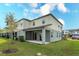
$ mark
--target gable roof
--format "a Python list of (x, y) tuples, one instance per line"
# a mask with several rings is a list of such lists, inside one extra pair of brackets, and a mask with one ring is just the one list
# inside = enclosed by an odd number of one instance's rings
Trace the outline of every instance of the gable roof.
[(32, 21), (37, 20), (44, 17), (51, 15), (53, 18), (54, 16), (54, 19), (62, 25), (63, 25), (54, 15), (50, 13), (50, 14), (45, 15), (34, 19), (32, 20), (28, 20), (30, 19), (23, 18), (16, 22), (22, 21), (20, 20)]
[(62, 26), (63, 24), (52, 14), (50, 14), (51, 16), (55, 18), (55, 20), (61, 24)]
[(29, 21), (30, 23), (31, 20), (24, 18), (23, 18), (19, 20), (15, 23), (22, 21), (22, 20)]

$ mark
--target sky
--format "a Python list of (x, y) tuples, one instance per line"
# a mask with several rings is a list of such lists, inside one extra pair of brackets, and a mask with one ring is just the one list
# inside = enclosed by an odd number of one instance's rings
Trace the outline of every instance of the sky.
[(17, 21), (23, 18), (25, 18), (31, 20), (32, 20), (39, 17), (50, 13), (54, 15), (63, 25), (63, 29), (75, 29), (79, 28), (79, 3), (0, 3), (0, 28), (5, 28), (6, 27), (5, 18), (6, 15), (8, 15), (6, 14), (10, 12), (13, 13), (16, 20)]

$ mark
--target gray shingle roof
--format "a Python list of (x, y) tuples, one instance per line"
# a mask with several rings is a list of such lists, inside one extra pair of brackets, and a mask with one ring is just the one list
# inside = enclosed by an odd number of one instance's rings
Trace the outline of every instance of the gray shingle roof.
[(39, 19), (50, 15), (55, 18), (56, 21), (57, 19), (57, 23), (58, 22), (62, 25), (63, 25), (54, 15), (50, 13), (50, 14), (45, 15), (34, 19), (32, 20), (28, 20), (30, 19), (23, 18), (16, 22), (22, 21), (20, 20), (25, 20), (30, 22), (31, 21), (38, 20)]

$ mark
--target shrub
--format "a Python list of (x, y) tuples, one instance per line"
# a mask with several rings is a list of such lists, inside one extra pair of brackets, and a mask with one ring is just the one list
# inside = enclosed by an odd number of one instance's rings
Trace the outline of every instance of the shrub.
[(17, 36), (15, 40), (18, 40)]
[(67, 40), (68, 36), (67, 38), (67, 35), (64, 35), (63, 39), (66, 40)]
[(19, 36), (19, 40), (22, 42), (25, 42), (24, 37), (25, 36)]
[(17, 37), (14, 37), (13, 40), (17, 40)]

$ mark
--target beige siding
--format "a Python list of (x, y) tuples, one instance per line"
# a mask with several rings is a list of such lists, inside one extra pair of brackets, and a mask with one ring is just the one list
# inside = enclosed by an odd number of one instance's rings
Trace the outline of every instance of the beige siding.
[[(49, 26), (48, 26), (43, 29), (48, 30), (50, 30), (50, 41), (52, 42), (56, 41), (61, 40), (62, 37), (59, 37), (60, 33), (62, 33), (62, 27), (61, 29), (62, 26), (57, 20), (50, 15), (48, 15), (48, 16), (37, 19), (30, 22), (25, 20), (23, 20), (17, 23), (18, 26), (17, 27), (18, 31), (19, 30), (27, 28), (40, 26), (44, 25), (53, 24)], [(25, 37), (23, 33), (25, 32), (18, 32), (18, 36), (23, 35)], [(35, 22), (35, 25), (33, 27), (33, 22)], [(42, 23), (44, 20), (45, 23), (44, 24)], [(51, 34), (53, 34), (53, 37), (51, 37)], [(57, 36), (58, 34), (58, 38)]]
[(17, 23), (17, 28), (15, 28), (19, 30), (23, 29), (28, 28), (30, 23), (28, 21), (24, 20), (21, 21)]
[(19, 36), (24, 36), (24, 41), (25, 39), (25, 31), (19, 31), (18, 33), (17, 31), (17, 36), (19, 39)]
[(52, 25), (47, 27), (47, 29), (52, 29), (57, 31), (61, 31), (63, 30), (59, 27), (57, 26), (61, 26), (62, 28), (62, 25), (56, 20), (51, 16), (52, 17), (49, 17), (50, 22), (51, 20), (50, 24), (52, 21)]
[[(37, 20), (33, 20), (30, 24), (32, 25), (29, 26), (34, 27), (40, 26), (53, 23), (51, 21), (51, 19), (52, 21), (51, 16), (46, 16), (48, 17), (44, 17)], [(33, 22), (35, 22), (35, 26), (33, 26)], [(45, 21), (44, 25), (42, 22), (42, 21)], [(49, 19), (50, 17), (50, 21)]]
[[(60, 23), (51, 16), (47, 18), (50, 19), (48, 20), (52, 22), (49, 22), (53, 24), (51, 25), (46, 27), (46, 29), (50, 30), (50, 40), (52, 42), (57, 41), (62, 39), (62, 35), (61, 37), (62, 33), (62, 27), (61, 29), (62, 25)], [(52, 34), (53, 36), (52, 38), (51, 36)], [(60, 26), (60, 27), (59, 28), (59, 26)], [(59, 36), (60, 36), (60, 37), (59, 38)]]
[[(34, 20), (30, 22), (25, 20), (23, 20), (17, 23), (18, 27), (17, 25), (17, 29), (22, 29), (31, 27), (35, 27), (44, 25), (48, 24), (52, 24), (52, 25), (47, 27), (47, 29), (53, 29), (57, 31), (61, 31), (62, 29), (58, 27), (59, 26), (57, 25), (62, 26), (61, 24), (50, 15), (42, 18), (37, 19), (39, 20)], [(33, 22), (35, 22), (35, 26), (33, 26)], [(46, 22), (43, 24), (42, 21)], [(21, 26), (21, 24), (22, 24), (22, 25)]]

